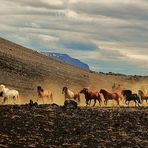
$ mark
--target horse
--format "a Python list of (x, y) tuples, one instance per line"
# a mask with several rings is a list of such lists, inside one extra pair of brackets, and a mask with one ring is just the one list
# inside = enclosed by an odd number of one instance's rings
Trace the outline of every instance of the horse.
[(103, 95), (104, 99), (104, 104), (107, 105), (107, 101), (110, 100), (115, 100), (117, 103), (118, 106), (119, 104), (120, 95), (117, 93), (111, 93), (104, 89), (100, 89), (100, 93)]
[(101, 105), (102, 100), (100, 95), (99, 92), (93, 92), (88, 90), (88, 88), (84, 88), (79, 92), (82, 93), (85, 95), (86, 102), (87, 103), (85, 104), (90, 106), (91, 102), (91, 100), (94, 100), (94, 105), (92, 106), (95, 106), (96, 102), (96, 100), (98, 100), (100, 107)]
[(80, 94), (79, 93), (75, 93), (72, 91), (67, 87), (63, 87), (62, 92), (63, 95), (64, 93), (65, 100), (69, 99), (69, 100), (73, 99), (78, 103), (80, 103)]
[[(135, 107), (138, 103), (138, 107), (140, 103), (141, 104), (140, 98), (135, 92), (133, 95), (131, 90), (122, 90), (122, 94), (125, 98), (125, 104), (126, 104), (129, 106), (130, 101), (134, 101), (135, 103)], [(128, 102), (129, 103), (127, 103), (127, 102)]]
[(141, 98), (142, 103), (145, 99), (146, 101), (147, 103), (148, 98), (148, 94), (143, 94), (145, 93), (141, 90), (138, 90), (138, 93)]
[(37, 86), (37, 92), (38, 96), (37, 101), (37, 103), (39, 99), (42, 99), (44, 105), (44, 98), (46, 98), (50, 101), (53, 102), (53, 95), (51, 91), (44, 89), (40, 86)]
[(3, 103), (4, 104), (7, 100), (7, 103), (9, 99), (12, 98), (13, 98), (14, 104), (16, 100), (18, 104), (19, 96), (19, 92), (16, 90), (11, 90), (5, 87), (6, 86), (2, 84), (1, 86), (0, 84), (0, 95), (4, 98)]

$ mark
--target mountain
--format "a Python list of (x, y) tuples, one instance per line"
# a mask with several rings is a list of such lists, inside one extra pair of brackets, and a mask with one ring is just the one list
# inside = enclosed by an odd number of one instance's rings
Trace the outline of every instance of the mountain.
[(89, 70), (89, 66), (86, 64), (77, 59), (75, 59), (71, 57), (67, 54), (56, 53), (48, 52), (41, 52), (41, 53), (46, 55), (50, 57), (52, 57), (58, 60), (68, 63), (77, 67), (82, 68), (88, 70)]

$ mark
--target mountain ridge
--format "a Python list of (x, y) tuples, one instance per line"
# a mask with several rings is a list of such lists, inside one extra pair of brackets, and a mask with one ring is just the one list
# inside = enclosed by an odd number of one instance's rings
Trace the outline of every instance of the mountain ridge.
[(54, 52), (41, 52), (41, 53), (50, 57), (52, 57), (60, 61), (62, 61), (75, 66), (78, 67), (88, 70), (90, 70), (89, 66), (85, 63), (81, 61), (78, 59), (76, 59), (72, 57), (67, 54), (58, 53)]

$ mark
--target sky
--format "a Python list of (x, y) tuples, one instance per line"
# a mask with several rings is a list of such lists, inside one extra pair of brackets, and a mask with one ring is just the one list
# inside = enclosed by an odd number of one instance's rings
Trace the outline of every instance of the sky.
[(29, 48), (40, 51), (48, 51), (62, 53), (66, 53), (75, 58), (79, 59), (88, 64), (91, 70), (99, 72), (110, 72), (134, 75), (148, 75), (148, 0), (0, 0), (0, 36)]

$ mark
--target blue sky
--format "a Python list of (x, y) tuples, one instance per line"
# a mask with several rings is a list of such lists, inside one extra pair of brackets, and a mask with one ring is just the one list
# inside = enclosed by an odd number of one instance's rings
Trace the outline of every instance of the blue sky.
[(129, 74), (148, 75), (148, 0), (74, 0), (11, 0), (0, 0), (1, 7), (0, 12), (0, 36), (30, 48), (40, 51), (44, 50), (53, 52), (66, 53), (75, 58), (87, 63), (93, 71), (111, 72)]

